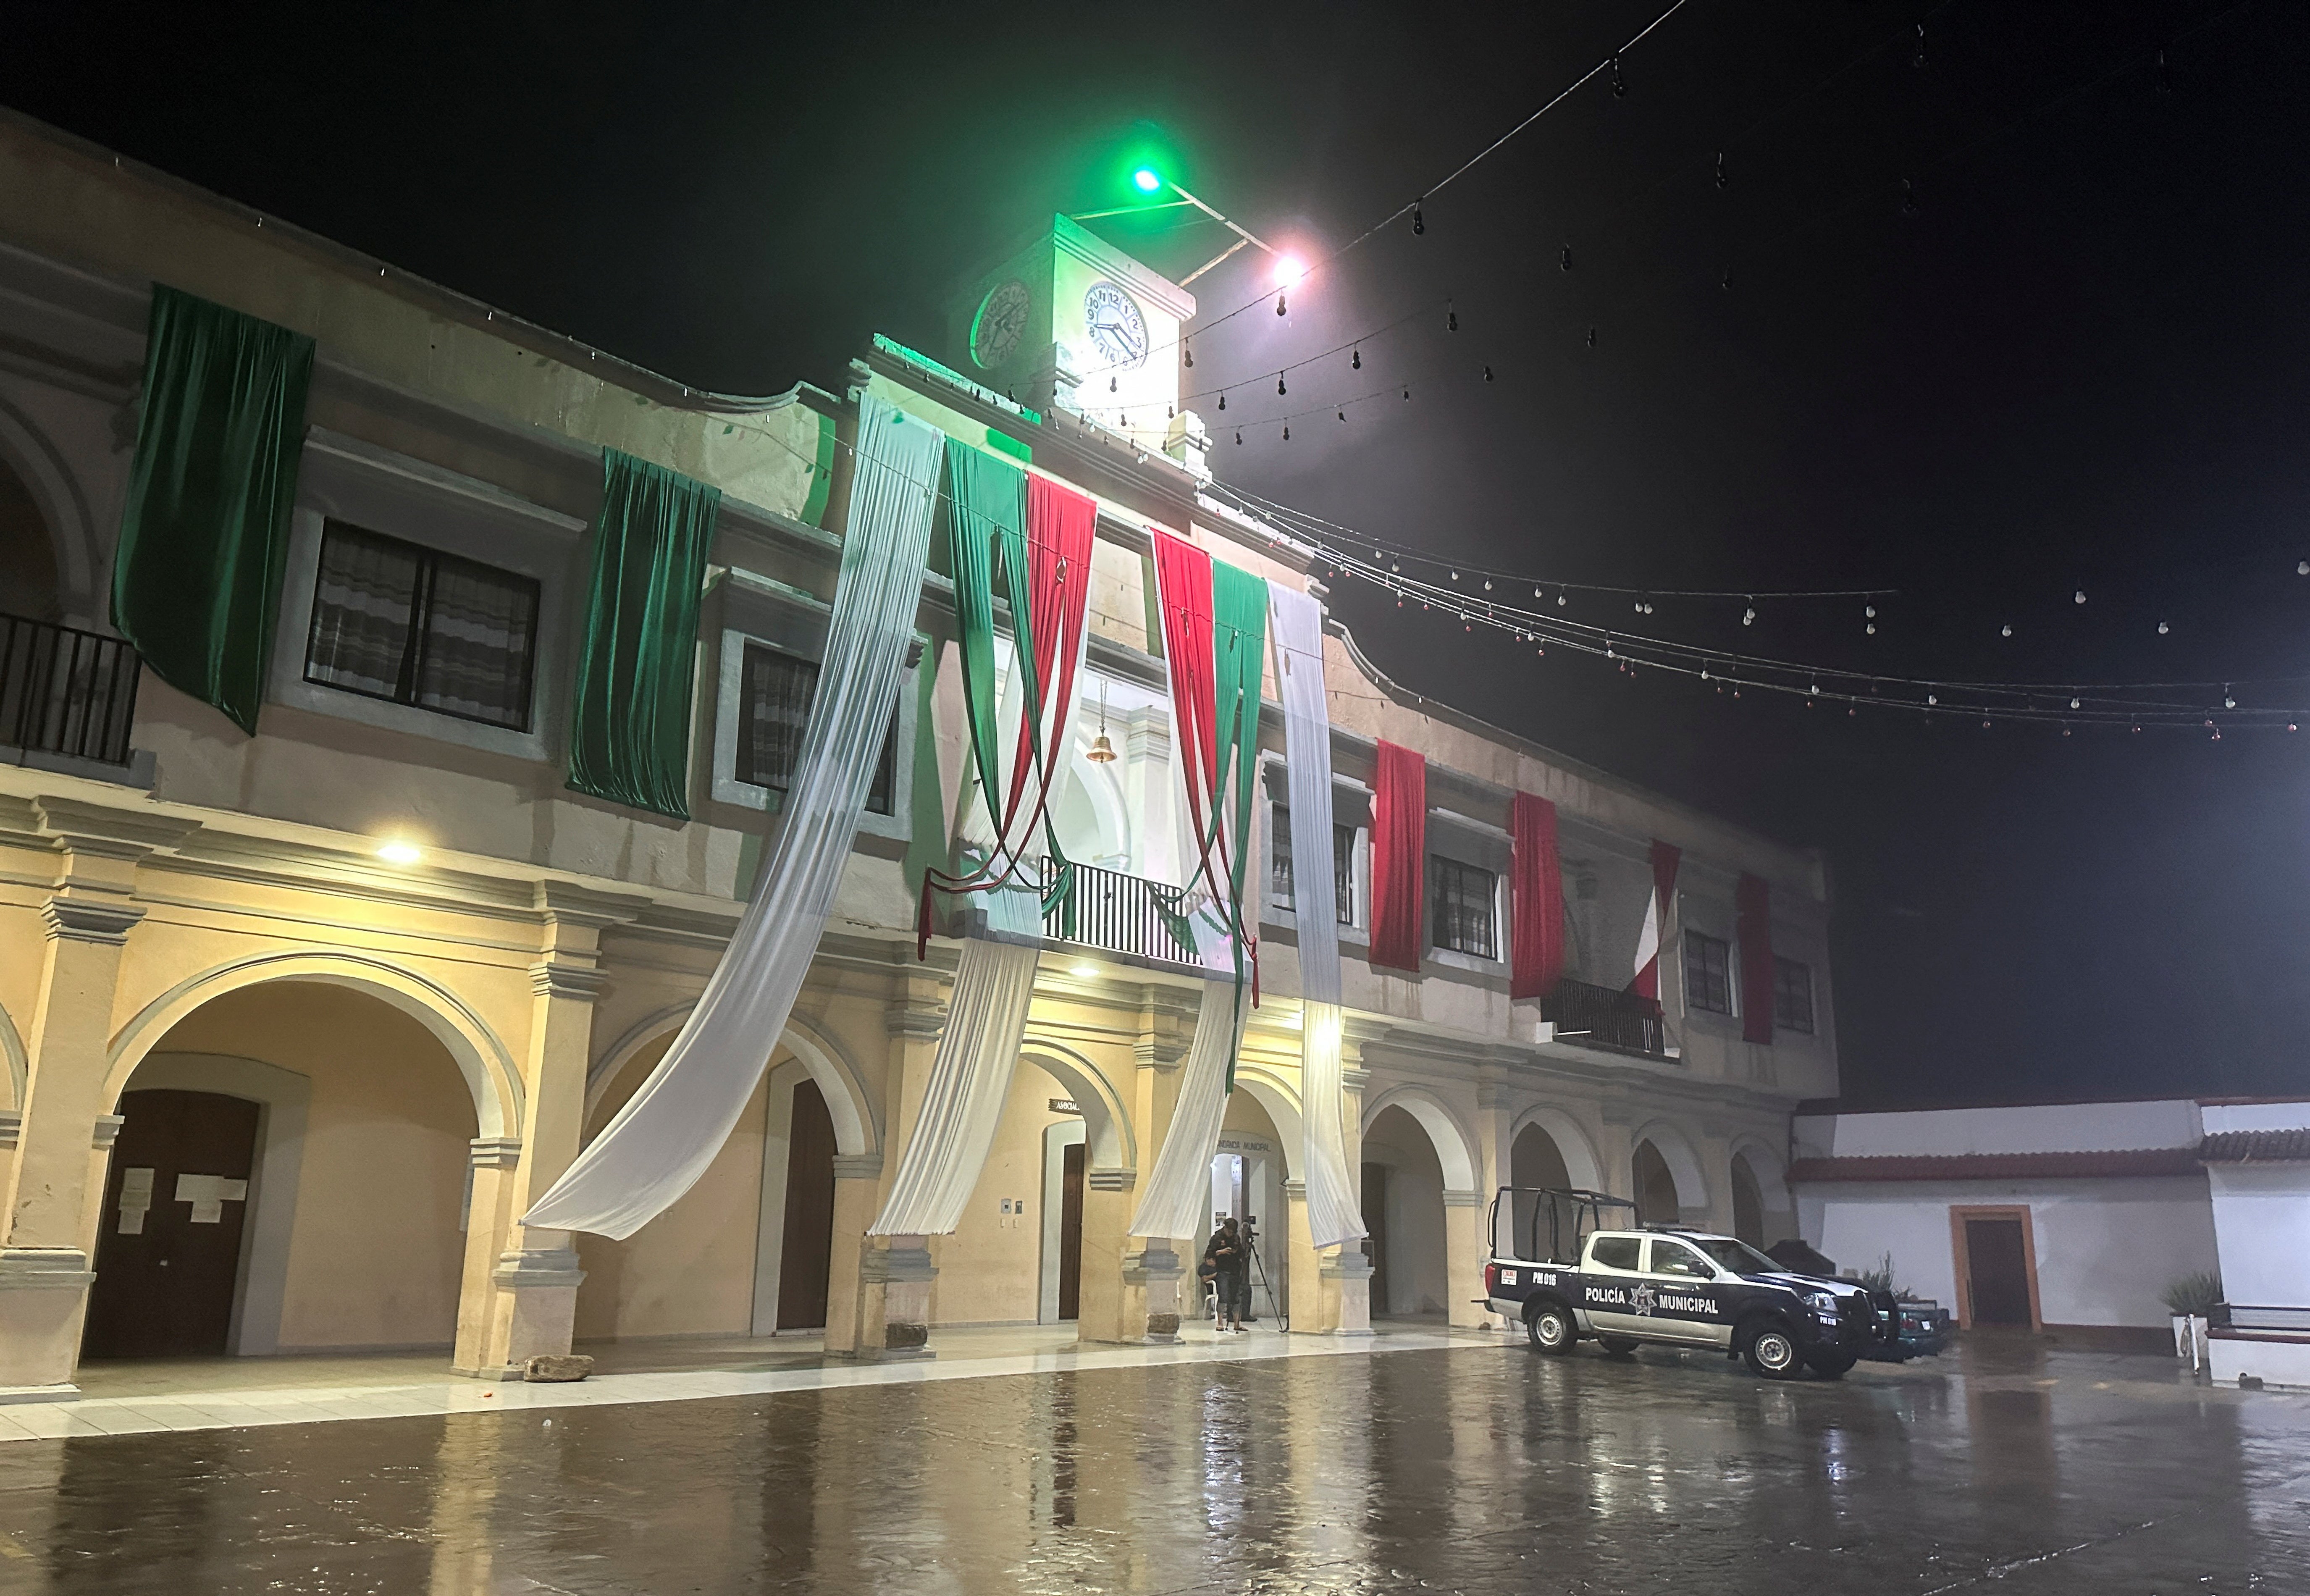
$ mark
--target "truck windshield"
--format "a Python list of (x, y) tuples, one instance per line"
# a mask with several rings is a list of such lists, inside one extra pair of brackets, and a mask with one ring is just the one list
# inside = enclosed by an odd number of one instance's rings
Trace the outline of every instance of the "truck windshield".
[(1747, 1245), (1732, 1238), (1688, 1238), (1691, 1244), (1698, 1248), (1718, 1265), (1739, 1274), (1782, 1272), (1782, 1268), (1769, 1257)]

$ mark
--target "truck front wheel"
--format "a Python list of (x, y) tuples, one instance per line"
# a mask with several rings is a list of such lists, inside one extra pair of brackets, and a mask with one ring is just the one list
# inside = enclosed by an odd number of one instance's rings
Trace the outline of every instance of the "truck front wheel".
[(1527, 1332), (1533, 1346), (1540, 1351), (1554, 1355), (1567, 1354), (1574, 1349), (1577, 1337), (1576, 1327), (1568, 1311), (1555, 1305), (1543, 1305), (1526, 1320)]
[(1793, 1338), (1783, 1326), (1767, 1320), (1750, 1328), (1745, 1336), (1742, 1355), (1750, 1370), (1760, 1377), (1776, 1380), (1795, 1379), (1802, 1371), (1802, 1362)]

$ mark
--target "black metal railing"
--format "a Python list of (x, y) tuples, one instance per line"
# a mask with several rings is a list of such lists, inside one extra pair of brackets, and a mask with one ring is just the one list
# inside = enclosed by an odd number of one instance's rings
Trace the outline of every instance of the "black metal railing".
[(17, 750), (74, 757), (119, 766), (127, 766), (141, 662), (135, 649), (123, 640), (59, 625), (0, 613), (0, 741)]
[(1565, 978), (1541, 1002), (1541, 1019), (1555, 1025), (1559, 1033), (1583, 1033), (1563, 1037), (1568, 1043), (1604, 1046), (1658, 1057), (1666, 1056), (1664, 1028), (1657, 1003), (1636, 994)]
[(1185, 917), (1203, 898), (1141, 878), (1090, 865), (1073, 865), (1072, 889), (1064, 898), (1051, 901), (1057, 881), (1057, 866), (1046, 858), (1042, 862), (1038, 883), (1047, 906), (1044, 918), (1044, 933), (1054, 940), (1169, 963), (1199, 965)]

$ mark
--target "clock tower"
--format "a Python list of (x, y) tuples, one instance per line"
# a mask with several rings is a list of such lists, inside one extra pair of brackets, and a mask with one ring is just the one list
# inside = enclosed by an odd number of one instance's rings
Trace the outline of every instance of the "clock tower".
[(1179, 452), (1181, 439), (1201, 429), (1179, 413), (1181, 329), (1195, 314), (1194, 297), (1064, 216), (1054, 216), (1050, 228), (1024, 249), (978, 279), (952, 308), (951, 362), (975, 381), (1035, 408), (1069, 412), (1125, 437), (1151, 452)]

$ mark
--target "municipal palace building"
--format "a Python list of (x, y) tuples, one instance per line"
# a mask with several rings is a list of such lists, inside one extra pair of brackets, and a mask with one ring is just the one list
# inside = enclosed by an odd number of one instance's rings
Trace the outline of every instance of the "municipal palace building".
[[(920, 351), (878, 336), (825, 386), (736, 399), (676, 382), (28, 121), (0, 113), (0, 1395), (69, 1395), (81, 1359), (432, 1350), (458, 1373), (505, 1379), (532, 1357), (618, 1339), (798, 1335), (857, 1357), (934, 1355), (951, 1327), (1073, 1323), (1084, 1341), (1164, 1340), (1195, 1312), (1193, 1262), (1220, 1215), (1256, 1219), (1263, 1323), (1335, 1335), (1402, 1318), (1481, 1328), (1489, 1203), (1501, 1184), (1592, 1188), (1766, 1245), (1796, 1233), (1786, 1175), (1793, 1110), (1837, 1092), (1825, 863), (1534, 745), (1391, 682), (1327, 612), (1311, 624), (1328, 714), (1330, 846), (1293, 829), (1283, 680), (1263, 651), (1239, 698), (1249, 772), (1237, 933), (1257, 952), (1223, 1112), (1191, 1148), (1208, 1199), (1172, 1236), (1134, 1235), (1133, 1220), (1177, 1117), (1198, 1014), (1238, 991), (1232, 962), (1182, 927), (1200, 846), (1157, 574), (1163, 552), (1322, 603), (1320, 558), (1216, 489), (1177, 354), (1194, 297), (1064, 217), (955, 295), (945, 340)], [(923, 860), (952, 869), (976, 785), (963, 578), (942, 533), (905, 573), (913, 635), (827, 916), (782, 1028), (745, 1040), (762, 1074), (693, 1184), (625, 1238), (523, 1222), (667, 1056), (804, 806), (790, 807), (829, 639), (871, 430), (934, 429), (949, 460), (1083, 509), (1090, 596), (1071, 710), (1052, 739), (1034, 866), (1072, 882), (1026, 924), (1032, 998), (968, 1163), (916, 1151), (912, 1179), (957, 1187), (947, 1230), (887, 1234), (953, 1006), (970, 904), (925, 905)], [(1338, 943), (1337, 1068), (1311, 1086), (1299, 950), (1324, 926)], [(694, 555), (641, 569), (616, 495), (691, 507)], [(1366, 1236), (1316, 1245), (1306, 1158), (1336, 1148)], [(240, 541), (162, 545), (154, 506), (186, 481)], [(219, 370), (290, 375), (223, 397)]]

